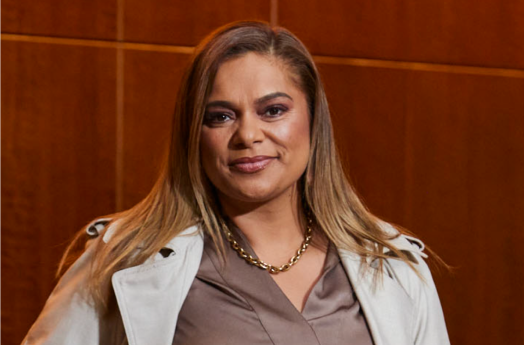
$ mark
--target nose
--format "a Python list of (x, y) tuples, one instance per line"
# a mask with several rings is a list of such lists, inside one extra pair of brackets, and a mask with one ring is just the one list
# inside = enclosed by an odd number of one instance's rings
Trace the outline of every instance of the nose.
[(264, 133), (261, 121), (256, 114), (245, 114), (241, 116), (237, 122), (237, 126), (231, 142), (234, 148), (252, 148), (255, 144), (263, 142), (264, 137)]

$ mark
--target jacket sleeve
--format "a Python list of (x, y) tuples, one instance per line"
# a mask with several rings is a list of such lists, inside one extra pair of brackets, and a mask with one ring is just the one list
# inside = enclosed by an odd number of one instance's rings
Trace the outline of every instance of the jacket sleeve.
[[(92, 243), (67, 271), (59, 281), (46, 303), (41, 313), (29, 331), (22, 343), (24, 345), (36, 345), (51, 344), (55, 345), (68, 344), (88, 345), (97, 344), (122, 344), (124, 339), (117, 339), (115, 334), (107, 332), (108, 328), (107, 319), (110, 314), (103, 313), (95, 306), (86, 289), (90, 268), (93, 258), (95, 243)], [(93, 242), (102, 240), (100, 235), (95, 239), (89, 241)]]
[(414, 316), (414, 332), (413, 337), (415, 345), (443, 345), (450, 344), (443, 313), (437, 290), (430, 271), (428, 265), (422, 257), (415, 254), (418, 262), (416, 267), (425, 281), (421, 281), (419, 277), (412, 277), (418, 281), (412, 284), (417, 285), (412, 297), (415, 299), (416, 307), (416, 312)]
[(410, 297), (414, 306), (414, 310), (411, 339), (415, 345), (445, 345), (450, 344), (442, 309), (436, 287), (429, 268), (424, 259), (428, 256), (423, 252), (424, 248), (424, 244), (419, 240), (409, 236), (401, 235), (394, 241), (394, 245), (408, 255), (413, 264), (415, 269), (419, 272), (420, 278), (408, 265), (401, 261), (396, 259), (392, 260), (387, 260), (386, 264), (391, 268), (390, 272)]
[(385, 263), (390, 275), (399, 283), (409, 296), (413, 303), (415, 311), (413, 316), (411, 337), (414, 345), (448, 345), (450, 344), (443, 313), (436, 287), (429, 268), (424, 258), (429, 257), (424, 252), (424, 243), (416, 238), (399, 233), (395, 228), (386, 222), (382, 222), (381, 225), (384, 231), (391, 235), (399, 235), (389, 242), (405, 253), (413, 264), (415, 269), (420, 273), (420, 277), (405, 263), (398, 259), (386, 260)]

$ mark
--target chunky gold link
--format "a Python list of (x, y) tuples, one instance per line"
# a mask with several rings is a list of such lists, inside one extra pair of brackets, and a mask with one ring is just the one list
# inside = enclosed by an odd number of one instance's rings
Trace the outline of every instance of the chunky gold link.
[(307, 227), (304, 240), (300, 248), (296, 252), (296, 253), (289, 261), (289, 262), (279, 267), (274, 266), (267, 263), (259, 259), (254, 257), (246, 252), (238, 243), (233, 237), (232, 233), (228, 229), (224, 230), (226, 231), (227, 238), (230, 243), (232, 248), (238, 253), (240, 257), (244, 258), (247, 262), (267, 271), (272, 274), (277, 274), (281, 272), (288, 271), (292, 266), (296, 264), (308, 247), (311, 241), (312, 237), (312, 219), (308, 216), (307, 223)]

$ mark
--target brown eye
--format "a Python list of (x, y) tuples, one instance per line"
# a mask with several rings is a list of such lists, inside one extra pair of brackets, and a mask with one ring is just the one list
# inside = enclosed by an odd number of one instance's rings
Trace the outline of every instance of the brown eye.
[(286, 110), (285, 108), (273, 106), (266, 109), (265, 114), (271, 117), (276, 117), (283, 114)]
[(233, 118), (229, 115), (225, 113), (206, 113), (204, 118), (204, 122), (207, 124), (219, 124), (227, 122)]

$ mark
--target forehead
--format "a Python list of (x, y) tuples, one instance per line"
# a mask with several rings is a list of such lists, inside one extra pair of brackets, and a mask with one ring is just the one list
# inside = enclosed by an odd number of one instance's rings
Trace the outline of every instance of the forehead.
[(271, 56), (267, 56), (254, 53), (248, 53), (240, 57), (222, 63), (217, 72), (209, 100), (224, 98), (259, 97), (270, 93), (279, 91), (288, 92), (301, 92), (290, 70), (283, 61), (278, 58)]

